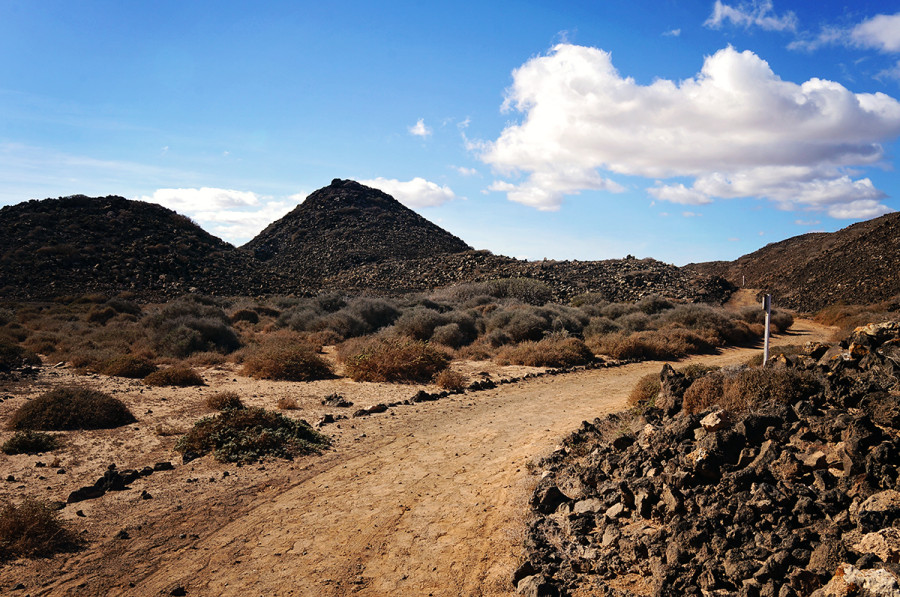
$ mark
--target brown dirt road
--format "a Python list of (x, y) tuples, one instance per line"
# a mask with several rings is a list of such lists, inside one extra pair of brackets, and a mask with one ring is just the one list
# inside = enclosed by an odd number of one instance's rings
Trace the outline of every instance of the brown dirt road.
[[(128, 540), (112, 537), (90, 549), (68, 556), (51, 577), (43, 576), (42, 587), (29, 587), (30, 594), (168, 595), (179, 585), (190, 595), (412, 595), (511, 595), (510, 574), (517, 565), (530, 491), (537, 479), (529, 464), (550, 452), (561, 439), (585, 421), (623, 408), (630, 389), (641, 376), (661, 369), (658, 361), (536, 379), (438, 402), (396, 408), (384, 414), (353, 420), (354, 428), (345, 427), (332, 452), (296, 463), (286, 473), (207, 501), (194, 500), (146, 520)], [(833, 330), (800, 319), (790, 333), (773, 338), (774, 346), (828, 339)], [(718, 355), (697, 357), (684, 361), (723, 365), (743, 362), (759, 350), (729, 348)]]

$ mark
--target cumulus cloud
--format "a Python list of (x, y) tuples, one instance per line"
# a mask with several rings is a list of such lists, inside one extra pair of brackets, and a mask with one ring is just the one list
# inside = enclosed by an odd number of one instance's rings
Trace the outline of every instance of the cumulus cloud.
[(474, 176), (478, 174), (478, 170), (474, 168), (470, 168), (461, 166), (453, 166), (453, 169), (457, 171), (460, 175), (469, 177), (470, 176)]
[(792, 49), (798, 49), (811, 51), (827, 45), (837, 45), (876, 50), (887, 54), (900, 52), (900, 12), (892, 15), (880, 14), (851, 27), (824, 26), (813, 39), (803, 39), (792, 42), (788, 47)]
[(248, 191), (205, 187), (201, 188), (171, 188), (157, 189), (153, 194), (135, 197), (136, 200), (156, 203), (188, 216), (209, 232), (236, 245), (246, 243), (268, 225), (283, 216), (305, 199), (306, 194), (299, 194), (280, 199), (264, 196)]
[(773, 2), (766, 0), (755, 0), (751, 2), (742, 2), (736, 5), (730, 5), (716, 0), (712, 13), (703, 25), (709, 28), (719, 29), (727, 21), (734, 25), (748, 28), (752, 26), (756, 26), (769, 31), (795, 31), (797, 26), (797, 19), (795, 14), (789, 11), (780, 16), (776, 15), (773, 10)]
[(361, 180), (360, 183), (380, 190), (392, 196), (404, 205), (411, 208), (422, 207), (438, 206), (456, 198), (455, 193), (447, 186), (441, 186), (436, 183), (426, 180), (420, 177), (416, 177), (408, 181), (402, 181), (395, 179), (387, 179), (380, 177), (372, 180)]
[[(471, 144), (482, 160), (508, 179), (496, 182), (489, 189), (508, 193), (508, 198), (544, 210), (558, 209), (564, 196), (588, 189), (622, 191), (622, 187), (602, 172), (658, 179), (648, 192), (657, 199), (688, 205), (707, 204), (715, 198), (767, 197), (785, 209), (825, 210), (841, 217), (867, 217), (890, 210), (879, 201), (885, 197), (868, 178), (852, 179), (859, 167), (882, 163), (885, 153), (881, 144), (900, 136), (900, 102), (885, 94), (855, 94), (836, 82), (814, 78), (800, 84), (783, 80), (756, 54), (727, 47), (706, 58), (698, 75), (679, 82), (662, 79), (643, 86), (614, 69), (609, 52), (594, 48), (560, 43), (548, 54), (533, 58), (513, 72), (513, 82), (502, 107), (522, 113), (522, 121), (508, 125), (495, 141)], [(693, 179), (693, 185), (667, 184), (664, 179), (677, 177)]]
[(432, 130), (424, 124), (424, 119), (420, 118), (416, 123), (416, 124), (408, 128), (410, 134), (424, 138), (429, 136), (432, 134)]

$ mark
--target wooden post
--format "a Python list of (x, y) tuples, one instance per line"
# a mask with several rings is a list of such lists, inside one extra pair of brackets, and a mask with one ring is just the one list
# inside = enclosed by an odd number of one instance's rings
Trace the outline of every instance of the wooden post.
[(770, 329), (771, 305), (771, 294), (765, 294), (763, 300), (763, 308), (766, 314), (765, 319), (764, 342), (764, 349), (763, 362), (762, 366), (765, 367), (769, 357)]

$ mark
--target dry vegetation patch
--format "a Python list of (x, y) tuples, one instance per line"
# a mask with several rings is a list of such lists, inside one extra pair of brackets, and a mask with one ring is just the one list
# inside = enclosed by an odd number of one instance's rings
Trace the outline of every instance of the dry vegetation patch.
[(99, 429), (113, 428), (132, 423), (136, 420), (123, 402), (102, 392), (83, 387), (73, 386), (66, 386), (53, 389), (26, 403), (13, 413), (6, 427), (15, 430), (54, 430)]
[(356, 381), (411, 383), (430, 383), (438, 373), (448, 367), (450, 360), (448, 355), (427, 342), (402, 338), (380, 338), (364, 343), (355, 350), (344, 356), (346, 374)]
[(10, 503), (0, 507), (0, 561), (23, 557), (45, 557), (61, 551), (75, 547), (79, 544), (77, 537), (69, 527), (60, 520), (57, 512), (46, 503), (31, 499), (27, 499), (18, 505)]
[(206, 385), (200, 374), (191, 367), (177, 365), (156, 371), (146, 376), (143, 380), (145, 384), (152, 386), (175, 386), (179, 387), (200, 386)]

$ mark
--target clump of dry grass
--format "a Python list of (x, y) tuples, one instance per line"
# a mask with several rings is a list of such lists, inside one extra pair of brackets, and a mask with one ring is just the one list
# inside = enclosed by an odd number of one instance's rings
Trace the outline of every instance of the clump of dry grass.
[(467, 387), (469, 380), (467, 376), (460, 372), (452, 370), (448, 368), (440, 372), (435, 379), (435, 384), (443, 389), (451, 391), (459, 391), (463, 390)]
[(31, 499), (27, 499), (18, 505), (8, 503), (0, 507), (0, 561), (23, 557), (29, 558), (49, 556), (57, 552), (76, 547), (80, 543), (73, 531), (59, 519), (57, 512), (46, 503)]
[(334, 377), (331, 365), (319, 355), (316, 347), (294, 334), (279, 333), (264, 337), (261, 344), (249, 350), (244, 359), (242, 374), (255, 378), (292, 381), (310, 381)]
[(573, 337), (561, 338), (549, 337), (536, 342), (532, 341), (525, 341), (513, 346), (506, 346), (498, 353), (496, 360), (499, 364), (504, 365), (512, 364), (541, 367), (562, 367), (588, 364), (595, 359), (593, 352), (582, 340)]
[(407, 383), (429, 383), (441, 371), (448, 367), (451, 358), (445, 353), (427, 342), (404, 338), (380, 338), (354, 344), (355, 349), (351, 351), (340, 351), (345, 361), (346, 373), (356, 381)]
[(598, 353), (608, 355), (618, 359), (651, 360), (677, 360), (690, 354), (709, 353), (715, 350), (714, 345), (707, 339), (693, 331), (678, 327), (671, 327), (665, 329), (639, 332), (630, 334), (626, 332), (619, 332), (593, 339), (591, 345)]
[(117, 427), (135, 422), (134, 417), (123, 402), (102, 392), (78, 386), (65, 386), (54, 389), (23, 405), (13, 413), (7, 425), (11, 429), (23, 430), (27, 429), (41, 430), (105, 429)]
[(180, 387), (199, 386), (206, 385), (202, 377), (193, 369), (189, 367), (181, 365), (174, 366), (160, 370), (150, 374), (143, 379), (144, 383), (151, 386), (175, 386)]
[(245, 406), (237, 393), (232, 391), (226, 391), (213, 394), (208, 397), (205, 402), (207, 407), (216, 410), (236, 409), (245, 408)]
[(278, 399), (277, 403), (277, 407), (281, 410), (295, 410), (299, 409), (298, 403), (295, 398), (283, 396)]
[(157, 371), (156, 365), (149, 360), (145, 358), (133, 355), (128, 354), (116, 356), (104, 362), (97, 368), (100, 373), (111, 376), (138, 379), (143, 378)]
[(791, 369), (759, 368), (747, 368), (734, 372), (715, 372), (695, 380), (684, 394), (683, 407), (688, 412), (697, 413), (716, 405), (724, 409), (738, 411), (759, 407), (769, 403), (790, 404), (813, 395), (821, 390), (821, 385), (812, 373)]

